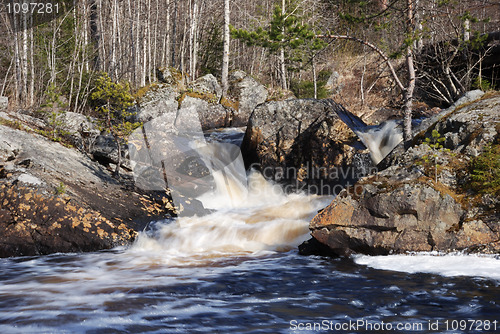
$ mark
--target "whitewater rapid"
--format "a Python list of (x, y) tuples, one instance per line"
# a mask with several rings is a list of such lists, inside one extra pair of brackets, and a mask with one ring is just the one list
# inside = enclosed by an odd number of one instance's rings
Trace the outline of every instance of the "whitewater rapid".
[(242, 185), (235, 182), (226, 185), (232, 189), (225, 188), (199, 196), (205, 207), (214, 211), (206, 215), (189, 217), (180, 217), (174, 220), (158, 221), (150, 225), (150, 230), (139, 234), (137, 241), (128, 251), (136, 256), (147, 257), (161, 263), (179, 265), (198, 264), (222, 258), (242, 256), (259, 256), (296, 249), (300, 244), (310, 238), (308, 226), (313, 216), (331, 201), (332, 197), (301, 194), (285, 194), (279, 186), (264, 179), (260, 173), (253, 171), (248, 178), (248, 187), (244, 193), (241, 189)]
[(396, 271), (408, 273), (412, 274), (417, 273), (425, 273), (436, 274), (448, 277), (457, 277), (461, 276), (478, 277), (497, 280), (500, 282), (500, 259), (498, 255), (487, 255), (456, 253), (452, 254), (443, 254), (436, 252), (424, 252), (404, 255), (372, 256), (358, 255), (353, 257), (355, 264), (364, 265), (375, 269)]

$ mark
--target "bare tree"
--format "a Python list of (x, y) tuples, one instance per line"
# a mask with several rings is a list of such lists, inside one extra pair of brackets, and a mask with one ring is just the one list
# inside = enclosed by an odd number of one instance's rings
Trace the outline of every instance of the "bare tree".
[(222, 78), (221, 80), (223, 92), (223, 96), (227, 95), (228, 85), (229, 60), (230, 38), (230, 0), (224, 0), (224, 34), (223, 38), (224, 42), (223, 50), (222, 71)]

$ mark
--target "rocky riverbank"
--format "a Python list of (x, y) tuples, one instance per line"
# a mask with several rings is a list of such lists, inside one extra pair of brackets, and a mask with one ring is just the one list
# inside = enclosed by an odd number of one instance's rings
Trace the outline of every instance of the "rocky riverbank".
[[(7, 98), (0, 103), (0, 257), (37, 255), (58, 252), (94, 251), (131, 243), (149, 221), (173, 217), (181, 208), (174, 208), (168, 191), (144, 191), (135, 187), (127, 144), (122, 147), (121, 179), (111, 177), (119, 157), (115, 141), (110, 135), (100, 131), (94, 120), (90, 117), (64, 110), (44, 110), (40, 113), (20, 110), (7, 112)], [(138, 95), (134, 115), (134, 121), (147, 122), (166, 113), (176, 114), (180, 111), (194, 108), (198, 113), (203, 130), (231, 126), (244, 126), (256, 105), (265, 101), (268, 95), (266, 88), (244, 72), (236, 71), (231, 73), (228, 98), (221, 99), (222, 90), (214, 76), (208, 75), (186, 85), (181, 75), (173, 69), (161, 69), (158, 76), (162, 81), (144, 88)]]
[(302, 254), (316, 253), (343, 256), (356, 253), (373, 255), (423, 251), (437, 251), (448, 252), (455, 251), (500, 253), (500, 195), (498, 182), (500, 163), (500, 97), (497, 93), (484, 96), (478, 100), (455, 106), (426, 121), (424, 126), (416, 136), (412, 147), (405, 152), (400, 146), (382, 162), (377, 173), (360, 179), (355, 185), (342, 191), (331, 204), (317, 215), (310, 224), (312, 240), (301, 246)]
[[(215, 78), (208, 75), (183, 88), (174, 73), (165, 70), (160, 78), (164, 81), (143, 92), (137, 107), (136, 120), (146, 122), (167, 112), (177, 116), (186, 108), (196, 108), (203, 129), (248, 124), (241, 149), (247, 166), (260, 169), (266, 178), (282, 183), (290, 191), (303, 190), (314, 193), (338, 194), (334, 201), (309, 223), (313, 239), (301, 247), (301, 252), (344, 256), (352, 253), (385, 254), (413, 251), (451, 251), (500, 252), (499, 197), (498, 170), (499, 166), (500, 96), (493, 93), (482, 97), (472, 94), (451, 108), (423, 121), (416, 131), (412, 147), (405, 151), (401, 145), (374, 168), (368, 153), (335, 112), (342, 107), (330, 101), (290, 99), (282, 101), (266, 101), (267, 91), (247, 74), (237, 71), (232, 74), (230, 92), (234, 100), (220, 98), (221, 90)], [(0, 112), (0, 257), (99, 250), (129, 244), (150, 220), (174, 216), (176, 211), (166, 191), (146, 192), (134, 186), (127, 146), (122, 149), (122, 179), (115, 179), (111, 175), (118, 152), (113, 140), (99, 131), (90, 118), (69, 112), (60, 113), (57, 126), (65, 131), (65, 140), (56, 143), (47, 133), (47, 121), (22, 111)]]
[(0, 118), (0, 204), (0, 257), (45, 254), (59, 252), (93, 251), (130, 243), (147, 222), (155, 218), (164, 217), (168, 212), (163, 203), (168, 201), (159, 194), (147, 194), (136, 190), (130, 177), (126, 175), (121, 181), (111, 177), (111, 172), (104, 166), (74, 148), (70, 148), (36, 133), (40, 120), (21, 113), (1, 113)]

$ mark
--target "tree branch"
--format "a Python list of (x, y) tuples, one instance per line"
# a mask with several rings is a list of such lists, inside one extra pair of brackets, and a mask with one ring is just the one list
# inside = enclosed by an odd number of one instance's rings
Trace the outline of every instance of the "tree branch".
[(379, 48), (373, 44), (367, 41), (358, 38), (353, 36), (343, 35), (316, 35), (317, 38), (322, 38), (341, 39), (354, 41), (367, 46), (379, 54), (383, 58), (391, 73), (399, 88), (403, 91), (407, 90), (399, 78), (388, 56)]

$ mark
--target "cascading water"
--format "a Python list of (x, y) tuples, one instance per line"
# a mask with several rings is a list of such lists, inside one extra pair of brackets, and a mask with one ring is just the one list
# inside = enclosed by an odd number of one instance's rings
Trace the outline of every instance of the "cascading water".
[[(412, 258), (398, 258), (357, 257), (353, 260), (298, 256), (296, 246), (308, 237), (308, 222), (315, 213), (329, 202), (328, 198), (298, 194), (285, 194), (278, 185), (268, 182), (257, 172), (242, 173), (237, 151), (226, 145), (208, 145), (198, 134), (193, 145), (192, 137), (182, 135), (176, 150), (169, 152), (179, 159), (164, 160), (164, 155), (155, 156), (156, 139), (172, 144), (172, 140), (146, 130), (136, 138), (137, 146), (149, 149), (135, 165), (139, 184), (156, 189), (162, 189), (165, 174), (170, 174), (169, 181), (178, 193), (172, 196), (197, 195), (192, 199), (184, 199), (183, 204), (198, 199), (209, 211), (200, 211), (197, 215), (152, 223), (149, 230), (141, 233), (136, 243), (131, 247), (87, 254), (55, 254), (47, 256), (0, 259), (0, 333), (282, 333), (338, 331), (351, 323), (360, 325), (351, 332), (370, 333), (368, 328), (385, 324), (410, 326), (414, 333), (469, 333), (453, 328), (463, 319), (483, 320), (482, 332), (494, 332), (500, 329), (498, 322), (500, 285), (498, 259), (464, 257), (460, 260), (416, 255)], [(475, 268), (490, 268), (492, 272), (482, 279)], [(472, 271), (462, 267), (465, 260), (475, 264)], [(439, 331), (429, 330), (430, 323), (439, 325)], [(486, 320), (490, 321), (488, 330), (483, 326)], [(437, 275), (443, 271), (452, 278)]]
[(253, 171), (247, 176), (239, 146), (234, 144), (232, 137), (226, 142), (207, 140), (201, 131), (196, 110), (185, 109), (178, 112), (175, 119), (168, 116), (158, 119), (152, 124), (148, 124), (132, 136), (131, 159), (135, 163), (134, 174), (137, 182), (151, 189), (160, 189), (168, 184), (174, 203), (178, 206), (189, 206), (196, 201), (202, 202), (204, 210), (195, 211), (195, 215), (184, 216), (182, 211), (177, 219), (153, 224), (153, 229), (146, 233), (142, 233), (130, 251), (148, 252), (154, 250), (155, 261), (178, 265), (222, 257), (262, 255), (271, 252), (293, 249), (308, 238), (308, 222), (317, 211), (328, 204), (331, 198), (301, 194), (285, 195), (280, 187), (267, 181), (257, 172)]
[[(181, 217), (171, 222), (157, 222), (154, 233), (149, 234), (145, 233), (141, 234), (137, 242), (130, 251), (149, 251), (163, 262), (170, 264), (178, 264), (196, 262), (216, 258), (238, 256), (255, 256), (293, 249), (308, 238), (308, 222), (313, 215), (327, 203), (324, 198), (301, 195), (286, 196), (280, 189), (270, 184), (259, 174), (255, 172), (250, 175), (250, 186), (244, 198), (239, 196), (235, 199), (228, 200), (228, 195), (238, 193), (241, 185), (229, 184), (232, 190), (218, 188), (216, 192), (201, 197), (204, 205), (217, 210), (209, 214), (201, 216)], [(228, 186), (223, 180), (219, 186)]]

